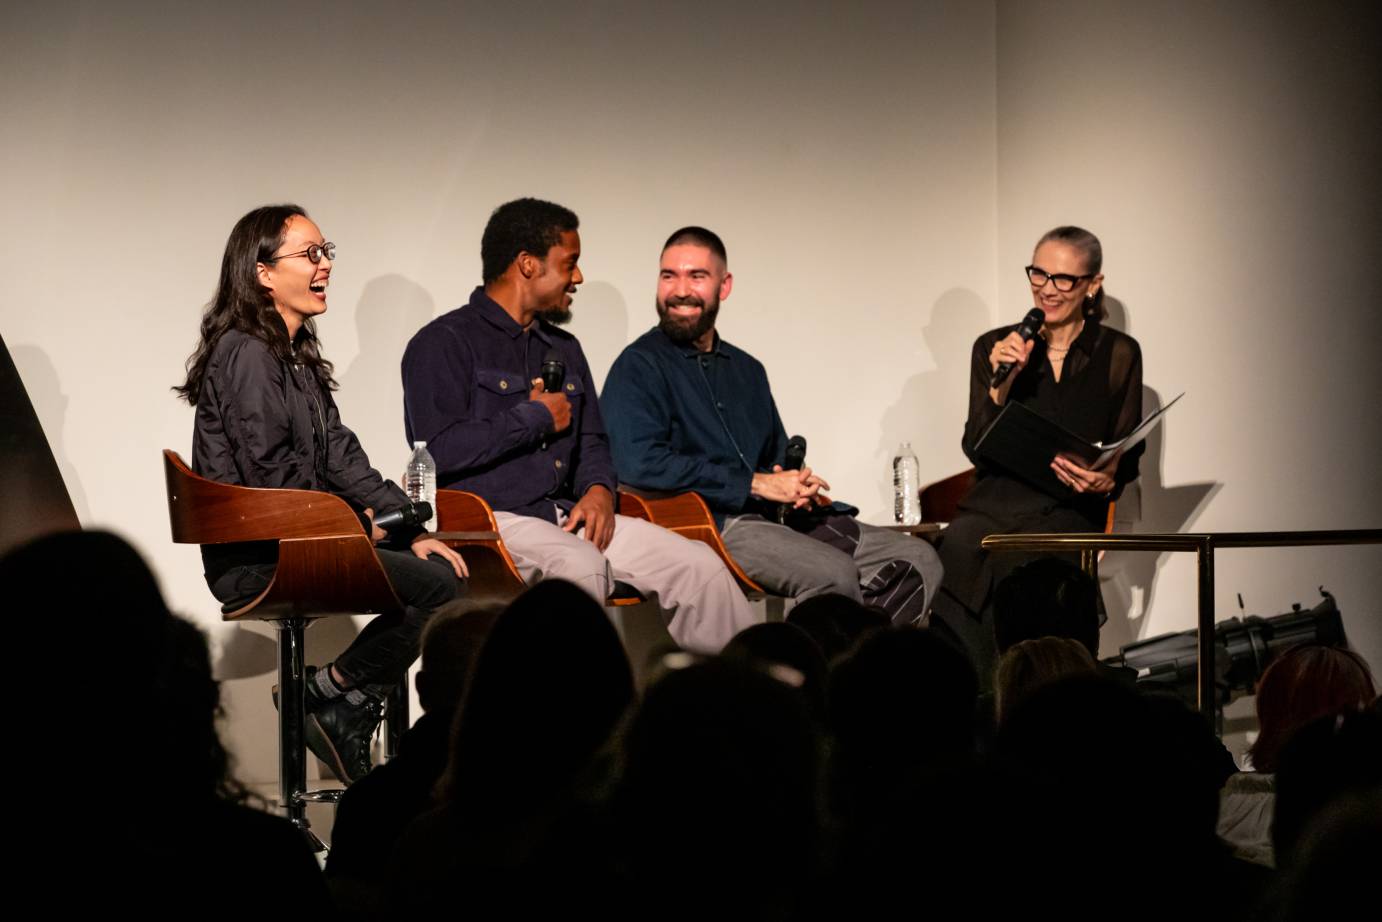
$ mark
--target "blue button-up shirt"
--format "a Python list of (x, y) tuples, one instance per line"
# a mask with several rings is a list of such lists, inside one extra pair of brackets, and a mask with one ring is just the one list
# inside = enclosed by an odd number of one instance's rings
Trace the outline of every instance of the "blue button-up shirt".
[[(536, 516), (556, 522), (556, 507), (568, 510), (591, 486), (602, 485), (615, 493), (617, 486), (609, 445), (587, 362), (575, 337), (539, 319), (526, 330), (480, 288), (475, 289), (468, 304), (428, 323), (410, 341), (402, 362), (406, 435), (410, 443), (424, 440), (438, 467), (438, 486), (476, 492), (496, 510)], [(566, 365), (562, 391), (572, 403), (571, 427), (554, 435), (551, 413), (541, 403), (529, 400), (530, 382), (539, 376), (545, 355), (554, 348)]]
[(624, 349), (608, 373), (601, 399), (608, 410), (615, 462), (622, 481), (647, 489), (696, 492), (704, 498), (721, 526), (725, 515), (761, 510), (750, 494), (752, 475), (782, 462), (788, 440), (771, 393), (765, 369), (754, 357), (715, 336), (714, 349), (704, 354), (689, 345), (679, 345), (655, 327)]

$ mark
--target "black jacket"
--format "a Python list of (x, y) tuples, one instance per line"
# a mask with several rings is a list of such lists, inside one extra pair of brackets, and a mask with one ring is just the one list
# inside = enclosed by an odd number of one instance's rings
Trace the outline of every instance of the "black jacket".
[[(229, 331), (218, 340), (208, 364), (196, 410), (191, 467), (203, 477), (225, 483), (255, 487), (307, 489), (329, 492), (344, 498), (358, 513), (369, 507), (382, 514), (405, 505), (407, 494), (372, 468), (355, 434), (343, 425), (333, 397), (308, 368), (280, 360), (264, 341), (239, 331)], [(233, 566), (276, 562), (276, 542), (256, 542), (247, 544), (203, 546), (203, 558), (209, 583)]]

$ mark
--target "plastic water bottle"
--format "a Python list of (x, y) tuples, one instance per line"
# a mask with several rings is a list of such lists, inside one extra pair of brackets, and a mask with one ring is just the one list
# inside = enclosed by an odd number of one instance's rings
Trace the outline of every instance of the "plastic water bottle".
[(413, 444), (413, 451), (408, 461), (405, 476), (404, 489), (411, 502), (425, 501), (432, 506), (433, 516), (424, 524), (429, 531), (436, 531), (436, 463), (426, 448), (426, 442), (416, 440)]
[(908, 442), (903, 442), (893, 461), (894, 494), (895, 498), (895, 520), (898, 525), (917, 525), (921, 520), (919, 497), (919, 463)]

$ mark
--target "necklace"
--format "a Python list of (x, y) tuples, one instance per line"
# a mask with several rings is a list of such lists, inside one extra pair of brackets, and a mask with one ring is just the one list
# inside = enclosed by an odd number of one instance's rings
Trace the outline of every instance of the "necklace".
[(1067, 345), (1062, 348), (1058, 348), (1051, 346), (1049, 340), (1047, 342), (1047, 352), (1048, 358), (1054, 361), (1062, 360), (1069, 351), (1074, 342), (1083, 331), (1084, 322), (1082, 318), (1079, 326)]

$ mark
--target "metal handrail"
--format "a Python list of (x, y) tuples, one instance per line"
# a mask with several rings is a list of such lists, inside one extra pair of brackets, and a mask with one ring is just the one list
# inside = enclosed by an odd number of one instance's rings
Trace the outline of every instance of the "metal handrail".
[(1214, 631), (1215, 625), (1214, 580), (1215, 551), (1220, 548), (1232, 548), (1372, 544), (1382, 543), (1382, 529), (1347, 530), (1235, 532), (1172, 534), (1116, 534), (1094, 533), (1055, 534), (1047, 533), (990, 535), (982, 539), (981, 546), (986, 550), (1001, 552), (1078, 550), (1086, 558), (1098, 549), (1196, 553), (1198, 598), (1197, 641), (1198, 656), (1197, 705), (1200, 712), (1208, 716), (1214, 708)]

